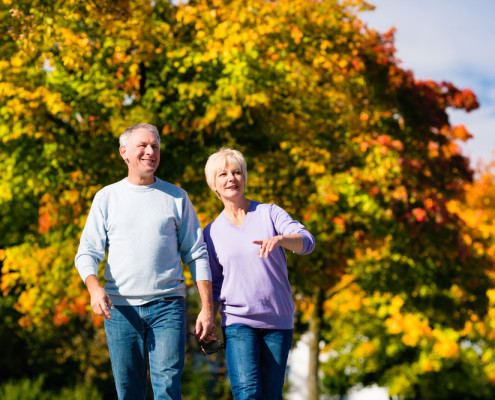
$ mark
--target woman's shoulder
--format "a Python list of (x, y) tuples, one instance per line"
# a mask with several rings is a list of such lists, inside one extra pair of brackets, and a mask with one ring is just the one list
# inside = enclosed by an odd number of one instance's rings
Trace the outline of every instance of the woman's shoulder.
[(270, 213), (285, 212), (281, 207), (274, 203), (263, 203), (255, 201), (252, 201), (252, 203), (250, 209), (255, 212), (266, 212)]
[(212, 229), (216, 229), (219, 227), (221, 228), (222, 223), (224, 220), (222, 213), (224, 212), (221, 212), (221, 213), (217, 215), (217, 217), (213, 219), (210, 223), (208, 223), (204, 229), (204, 231), (209, 233)]
[(265, 203), (253, 200), (251, 200), (251, 203), (249, 209), (251, 211), (257, 211), (270, 210), (273, 204), (274, 203)]

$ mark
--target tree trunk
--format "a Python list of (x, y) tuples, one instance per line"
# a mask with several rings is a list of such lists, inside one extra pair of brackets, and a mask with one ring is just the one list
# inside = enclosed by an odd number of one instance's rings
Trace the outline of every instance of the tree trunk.
[(309, 366), (307, 383), (308, 393), (308, 400), (318, 400), (319, 396), (319, 378), (318, 374), (319, 370), (319, 343), (321, 335), (322, 311), (323, 296), (321, 288), (316, 288), (312, 300), (314, 307), (313, 313), (311, 317), (309, 328)]

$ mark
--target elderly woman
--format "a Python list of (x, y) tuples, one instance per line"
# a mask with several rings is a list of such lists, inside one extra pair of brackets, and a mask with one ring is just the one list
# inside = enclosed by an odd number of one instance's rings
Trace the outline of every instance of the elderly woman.
[(213, 293), (216, 309), (220, 308), (225, 343), (228, 370), (232, 391), (236, 400), (249, 399), (281, 399), (287, 361), (292, 339), (294, 306), (288, 277), (287, 264), (284, 248), (303, 255), (311, 253), (314, 248), (314, 238), (303, 225), (293, 219), (286, 211), (274, 204), (266, 204), (247, 199), (244, 194), (247, 178), (246, 163), (241, 153), (235, 150), (224, 148), (209, 157), (205, 169), (207, 183), (223, 203), (224, 209), (216, 219), (205, 228), (204, 234), (208, 249), (212, 274)]

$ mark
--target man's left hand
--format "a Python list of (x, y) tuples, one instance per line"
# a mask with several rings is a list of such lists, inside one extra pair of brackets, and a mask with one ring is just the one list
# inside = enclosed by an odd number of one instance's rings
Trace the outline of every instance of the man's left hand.
[(216, 335), (217, 328), (214, 322), (213, 316), (211, 313), (207, 313), (203, 309), (199, 314), (196, 322), (196, 326), (195, 333), (199, 340), (207, 342), (217, 339), (215, 333)]

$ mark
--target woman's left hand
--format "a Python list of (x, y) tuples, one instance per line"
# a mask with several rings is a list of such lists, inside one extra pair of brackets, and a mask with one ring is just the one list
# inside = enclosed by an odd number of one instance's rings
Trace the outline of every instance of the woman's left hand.
[(276, 247), (282, 246), (283, 237), (281, 236), (274, 236), (274, 237), (262, 240), (259, 240), (253, 241), (253, 243), (261, 246), (260, 250), (258, 252), (259, 256), (267, 258), (270, 252)]

